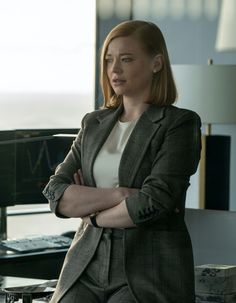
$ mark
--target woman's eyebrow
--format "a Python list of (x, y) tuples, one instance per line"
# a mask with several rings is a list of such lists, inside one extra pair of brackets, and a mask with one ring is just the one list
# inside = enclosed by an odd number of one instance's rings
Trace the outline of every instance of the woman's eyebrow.
[[(128, 55), (133, 55), (133, 53), (129, 53), (125, 52), (126, 53), (122, 53), (118, 54), (121, 56)], [(108, 54), (110, 53), (106, 54), (106, 57), (111, 57), (112, 55), (113, 54)]]
[(127, 55), (133, 55), (133, 53), (121, 53), (120, 55), (122, 56)]

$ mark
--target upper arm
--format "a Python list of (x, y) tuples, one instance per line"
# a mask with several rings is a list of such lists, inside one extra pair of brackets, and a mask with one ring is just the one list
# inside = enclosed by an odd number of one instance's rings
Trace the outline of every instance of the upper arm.
[(174, 174), (186, 175), (190, 176), (195, 173), (199, 162), (200, 157), (201, 145), (201, 122), (199, 116), (193, 112), (187, 111), (184, 115), (175, 120), (172, 124), (167, 130), (161, 147), (156, 156), (153, 166), (155, 172), (171, 175)]

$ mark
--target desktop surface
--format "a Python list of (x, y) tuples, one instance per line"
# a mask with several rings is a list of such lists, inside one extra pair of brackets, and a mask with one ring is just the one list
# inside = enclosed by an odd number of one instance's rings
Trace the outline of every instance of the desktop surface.
[(19, 253), (11, 251), (1, 250), (0, 248), (0, 276), (9, 276), (30, 278), (45, 279), (58, 279), (63, 263), (66, 254), (69, 249), (52, 249), (41, 251), (25, 253)]
[[(6, 296), (4, 292), (4, 289), (18, 288), (25, 287), (35, 288), (38, 286), (36, 285), (41, 285), (47, 283), (51, 284), (54, 283), (55, 285), (56, 281), (50, 281), (43, 279), (36, 279), (19, 277), (5, 276), (0, 276), (0, 303), (5, 303), (5, 298)], [(43, 301), (41, 301), (37, 299), (37, 301), (32, 300), (34, 301), (32, 302), (45, 302), (45, 300)]]

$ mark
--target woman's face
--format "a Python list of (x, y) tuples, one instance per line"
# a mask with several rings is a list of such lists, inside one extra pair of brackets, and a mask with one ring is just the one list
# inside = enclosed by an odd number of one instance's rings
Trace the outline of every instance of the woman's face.
[(138, 40), (131, 36), (119, 37), (112, 40), (108, 46), (107, 52), (105, 56), (107, 75), (111, 86), (116, 94), (117, 95), (122, 95), (124, 99), (127, 98), (132, 98), (137, 101), (148, 101), (152, 82), (153, 74), (157, 69), (156, 66), (156, 60), (147, 53), (142, 45)]

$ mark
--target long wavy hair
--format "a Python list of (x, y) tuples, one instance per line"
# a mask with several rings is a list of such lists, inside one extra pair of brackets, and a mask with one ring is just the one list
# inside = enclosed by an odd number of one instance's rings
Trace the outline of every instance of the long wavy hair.
[(147, 103), (160, 105), (161, 106), (166, 106), (174, 103), (177, 98), (177, 91), (172, 72), (168, 53), (164, 37), (161, 31), (154, 23), (136, 20), (122, 22), (115, 27), (114, 27), (107, 36), (102, 46), (100, 58), (100, 80), (104, 98), (103, 108), (115, 108), (119, 106), (123, 99), (122, 96), (116, 95), (110, 84), (107, 74), (106, 62), (105, 58), (109, 44), (114, 39), (118, 37), (124, 37), (131, 36), (138, 40), (142, 44), (149, 55), (154, 56), (161, 53), (163, 64), (162, 69), (158, 72), (153, 74), (152, 84), (149, 97)]

